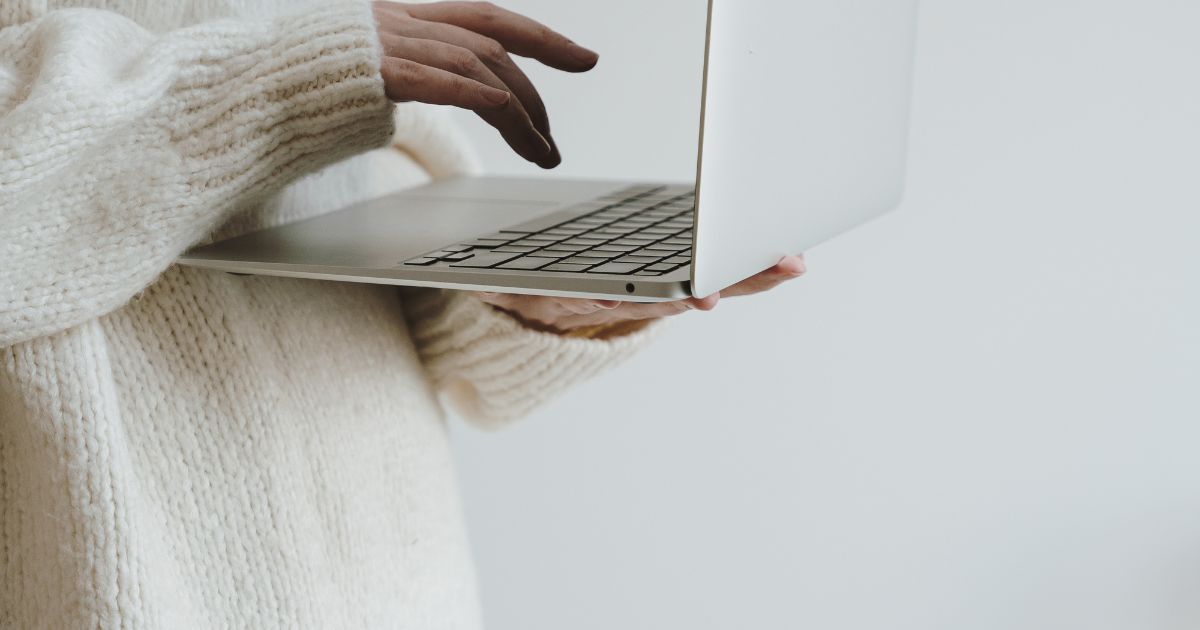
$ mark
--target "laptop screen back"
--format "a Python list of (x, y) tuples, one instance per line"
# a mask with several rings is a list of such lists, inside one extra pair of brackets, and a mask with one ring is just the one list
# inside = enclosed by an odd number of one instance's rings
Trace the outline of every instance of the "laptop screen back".
[(696, 242), (692, 284), (694, 295), (709, 295), (773, 265), (784, 255), (796, 254), (895, 207), (902, 196), (905, 168), (918, 0), (711, 0), (699, 171)]

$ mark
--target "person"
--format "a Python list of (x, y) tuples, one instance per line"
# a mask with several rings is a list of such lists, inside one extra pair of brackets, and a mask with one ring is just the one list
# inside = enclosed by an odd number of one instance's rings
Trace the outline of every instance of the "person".
[[(0, 15), (0, 627), (82, 628), (339, 627), (474, 628), (480, 624), (472, 568), (454, 482), (441, 395), (478, 426), (498, 428), (644, 346), (666, 316), (714, 307), (720, 296), (662, 305), (462, 293), (231, 275), (172, 266), (176, 256), (197, 243), (299, 219), (475, 167), (470, 153), (437, 105), (472, 109), (524, 158), (548, 169), (562, 161), (541, 99), (510, 56), (519, 54), (571, 73), (592, 69), (598, 56), (534, 21), (485, 3), (390, 4), (351, 0), (299, 3), (294, 0), (2, 0)], [(732, 288), (724, 296), (762, 292), (803, 273), (798, 256)]]

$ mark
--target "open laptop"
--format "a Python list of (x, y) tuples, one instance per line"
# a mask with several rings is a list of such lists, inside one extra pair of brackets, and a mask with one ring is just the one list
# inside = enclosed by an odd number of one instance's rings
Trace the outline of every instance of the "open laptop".
[(710, 295), (895, 207), (901, 199), (905, 170), (917, 0), (710, 0), (697, 181), (681, 184), (469, 177), (441, 181), (287, 226), (270, 229), (195, 249), (180, 259), (182, 264), (237, 273), (543, 295), (643, 301), (661, 301)]

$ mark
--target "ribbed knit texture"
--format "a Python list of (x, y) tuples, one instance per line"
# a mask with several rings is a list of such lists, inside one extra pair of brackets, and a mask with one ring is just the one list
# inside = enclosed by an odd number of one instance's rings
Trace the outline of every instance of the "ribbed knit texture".
[(366, 0), (307, 3), (275, 0), (5, 0), (0, 3), (0, 628), (475, 628), (479, 623), (472, 568), (462, 524), (439, 394), (446, 393), (468, 419), (496, 428), (635, 350), (650, 332), (607, 342), (535, 333), (466, 294), (369, 286), (227, 275), (171, 266), (185, 248), (213, 237), (297, 220), (473, 167), (471, 155), (439, 109), (415, 105), (391, 106), (384, 97), (373, 25)]
[(633, 354), (657, 328), (604, 343), (583, 339), (568, 339), (552, 334), (530, 332), (512, 318), (466, 295), (450, 292), (417, 292), (406, 295), (406, 309), (412, 321), (413, 339), (430, 366), (435, 385), (449, 394), (458, 408), (485, 427), (499, 428), (512, 417), (522, 415), (543, 404), (563, 387), (578, 383)]

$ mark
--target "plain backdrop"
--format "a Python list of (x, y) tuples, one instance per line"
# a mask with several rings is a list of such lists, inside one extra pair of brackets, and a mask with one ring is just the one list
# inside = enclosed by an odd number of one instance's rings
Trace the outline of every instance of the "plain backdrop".
[[(1200, 3), (1190, 0), (926, 0), (922, 8), (909, 193), (900, 211), (810, 252), (811, 276), (772, 295), (723, 303), (716, 313), (684, 317), (658, 342), (622, 368), (579, 388), (510, 430), (492, 435), (454, 427), (461, 477), (490, 630), (817, 628), (824, 630), (1194, 630), (1200, 627)], [(508, 0), (506, 6), (543, 20), (603, 54), (600, 68), (586, 76), (565, 76), (526, 65), (547, 99), (566, 161), (552, 176), (687, 179), (693, 176), (705, 2), (701, 0)], [(539, 175), (510, 154), (493, 132), (465, 113), (460, 117), (494, 173)]]

